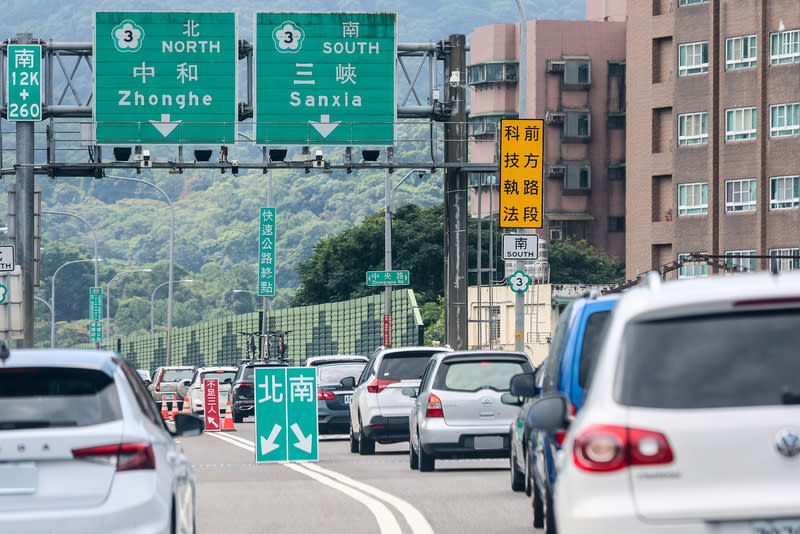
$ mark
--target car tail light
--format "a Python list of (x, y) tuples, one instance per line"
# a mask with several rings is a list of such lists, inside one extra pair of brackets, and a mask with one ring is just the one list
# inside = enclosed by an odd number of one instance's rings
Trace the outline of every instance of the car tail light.
[[(559, 447), (562, 447), (567, 433), (566, 431), (560, 431), (556, 433), (556, 441)], [(570, 402), (568, 405), (569, 411), (569, 419), (571, 420), (575, 417), (576, 413), (576, 409), (574, 404)]]
[(73, 458), (116, 466), (116, 471), (155, 469), (155, 459), (152, 444), (143, 442), (132, 442), (92, 447), (72, 450)]
[(331, 391), (325, 390), (318, 390), (317, 399), (318, 400), (334, 400), (336, 399), (335, 395)]
[(379, 379), (377, 378), (367, 386), (368, 392), (375, 393), (379, 393), (385, 389), (388, 385), (399, 382), (399, 380), (383, 379)]
[(443, 412), (441, 399), (436, 395), (432, 393), (429, 396), (426, 413), (426, 418), (432, 418), (443, 417)]
[(252, 389), (253, 387), (253, 383), (249, 382), (240, 382), (234, 386), (234, 390), (248, 389)]
[(573, 461), (578, 468), (591, 472), (611, 472), (637, 465), (655, 465), (672, 463), (674, 457), (670, 446), (665, 436), (661, 433), (653, 431), (612, 425), (592, 425), (581, 431), (575, 438), (573, 449)]

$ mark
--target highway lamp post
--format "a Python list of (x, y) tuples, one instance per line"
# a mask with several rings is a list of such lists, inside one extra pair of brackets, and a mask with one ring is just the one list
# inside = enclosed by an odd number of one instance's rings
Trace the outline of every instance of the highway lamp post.
[(115, 279), (123, 275), (132, 273), (143, 272), (152, 272), (152, 269), (147, 268), (145, 269), (139, 269), (120, 272), (115, 275), (107, 284), (106, 289), (106, 336), (109, 340), (111, 336), (110, 304), (110, 289), (112, 284)]
[[(394, 191), (408, 179), (412, 175), (417, 174), (420, 178), (429, 174), (429, 170), (416, 168), (410, 170), (393, 188), (391, 184), (391, 175), (388, 170), (385, 174), (385, 271), (392, 271), (392, 216), (395, 209), (393, 201), (393, 197)], [(388, 284), (385, 288), (385, 315), (389, 317), (390, 325), (391, 323), (392, 307), (392, 287)]]
[(173, 292), (174, 252), (174, 231), (175, 221), (174, 206), (168, 195), (158, 186), (150, 182), (141, 179), (128, 177), (105, 175), (110, 178), (141, 183), (151, 186), (162, 194), (170, 207), (169, 267), (168, 286), (168, 302), (167, 325), (165, 365), (169, 366), (171, 363), (171, 336), (173, 313)]
[(48, 309), (51, 316), (51, 335), (50, 344), (51, 348), (53, 347), (54, 343), (53, 337), (54, 329), (52, 325), (53, 314), (52, 313), (52, 308), (50, 304), (45, 300), (39, 297), (35, 296), (34, 295), (34, 299), (39, 301), (45, 305)]
[[(527, 118), (526, 102), (527, 94), (527, 19), (525, 10), (522, 0), (516, 0), (520, 16), (520, 58), (518, 71), (519, 111), (518, 118), (523, 119)], [(524, 349), (524, 320), (525, 292), (517, 292), (515, 298), (515, 351), (522, 352)], [(517, 262), (519, 270), (524, 270), (524, 261)]]
[[(87, 225), (92, 232), (94, 245), (94, 258), (98, 259), (98, 241), (96, 232), (92, 224), (82, 217), (76, 214), (66, 212), (51, 210), (42, 210), (42, 213), (73, 217), (81, 221)], [(94, 262), (94, 288), (98, 287), (98, 262)], [(99, 348), (99, 342), (95, 342), (95, 348)]]
[(59, 266), (54, 273), (51, 279), (51, 298), (50, 302), (51, 324), (51, 348), (55, 347), (54, 343), (55, 339), (55, 286), (56, 276), (61, 269), (69, 265), (77, 263), (92, 262), (96, 263), (103, 261), (98, 258), (91, 258), (93, 259), (71, 260)]
[[(165, 285), (169, 284), (169, 282), (165, 282), (157, 286), (152, 293), (151, 298), (150, 331), (151, 335), (154, 334), (154, 298), (157, 290)], [(186, 279), (182, 280), (177, 280), (172, 283), (192, 283), (194, 279)]]

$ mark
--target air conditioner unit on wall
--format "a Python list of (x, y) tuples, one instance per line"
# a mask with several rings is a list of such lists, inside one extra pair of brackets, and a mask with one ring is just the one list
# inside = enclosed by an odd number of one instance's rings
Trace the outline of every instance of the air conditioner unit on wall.
[(564, 119), (566, 113), (557, 111), (552, 112), (548, 110), (545, 114), (545, 122), (548, 124), (563, 124)]
[(547, 72), (556, 73), (562, 73), (565, 69), (565, 60), (547, 60)]
[(558, 241), (562, 240), (563, 236), (561, 228), (551, 228), (549, 231), (549, 237), (551, 242), (554, 241)]
[(557, 164), (548, 165), (546, 169), (546, 176), (549, 178), (560, 178), (564, 176), (566, 169), (565, 165)]

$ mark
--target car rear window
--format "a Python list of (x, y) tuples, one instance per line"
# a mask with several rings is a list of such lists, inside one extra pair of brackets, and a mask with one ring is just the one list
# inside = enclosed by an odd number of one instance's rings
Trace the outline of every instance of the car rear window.
[(362, 363), (358, 363), (334, 365), (326, 365), (317, 367), (317, 380), (318, 384), (338, 384), (344, 377), (358, 377), (361, 373), (367, 362)]
[(200, 382), (206, 379), (218, 379), (221, 384), (223, 382), (230, 377), (231, 381), (232, 381), (237, 371), (215, 371), (213, 372), (206, 372), (201, 374)]
[(428, 361), (435, 352), (424, 352), (416, 351), (414, 352), (406, 352), (394, 354), (388, 354), (383, 357), (377, 376), (378, 378), (392, 380), (417, 380), (421, 378)]
[(161, 377), (161, 382), (177, 382), (186, 379), (191, 379), (193, 375), (194, 371), (193, 369), (165, 369)]
[(800, 312), (784, 310), (752, 313), (732, 313), (632, 323), (624, 329), (620, 364), (618, 371), (619, 386), (616, 390), (617, 400), (624, 405), (654, 408), (682, 409), (800, 404), (800, 359), (797, 355), (797, 348), (800, 344)]
[(606, 326), (610, 315), (610, 311), (599, 311), (591, 314), (588, 318), (586, 323), (580, 357), (578, 382), (581, 388), (585, 388), (591, 367), (602, 343)]
[(117, 389), (112, 377), (99, 370), (57, 367), (32, 367), (28, 368), (0, 368), (0, 431), (24, 428), (70, 427), (95, 425), (122, 419), (122, 414)]
[(499, 391), (508, 391), (511, 377), (531, 369), (524, 369), (522, 362), (516, 361), (479, 361), (459, 362), (443, 362), (437, 371), (433, 388), (454, 391), (472, 392), (487, 388)]

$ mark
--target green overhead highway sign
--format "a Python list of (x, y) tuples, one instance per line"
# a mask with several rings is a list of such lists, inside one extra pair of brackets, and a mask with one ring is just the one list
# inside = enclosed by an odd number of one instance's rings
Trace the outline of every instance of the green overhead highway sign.
[(95, 68), (94, 81), (96, 136), (97, 144), (210, 144), (235, 142), (237, 114), (237, 70), (238, 50), (236, 14), (232, 12), (95, 12), (94, 47)]
[(254, 116), (256, 142), (263, 144), (282, 144), (389, 145), (394, 144), (395, 91), (396, 13), (284, 13), (257, 13), (255, 32), (255, 76), (256, 82)]
[(367, 286), (389, 286), (408, 285), (410, 277), (408, 270), (398, 270), (394, 271), (368, 271), (366, 276)]
[(316, 368), (256, 367), (254, 371), (255, 401), (256, 462), (297, 461), (318, 461), (318, 442)]
[(8, 65), (6, 81), (8, 107), (7, 112), (8, 121), (42, 121), (42, 85), (41, 67), (42, 47), (38, 45), (8, 45)]

